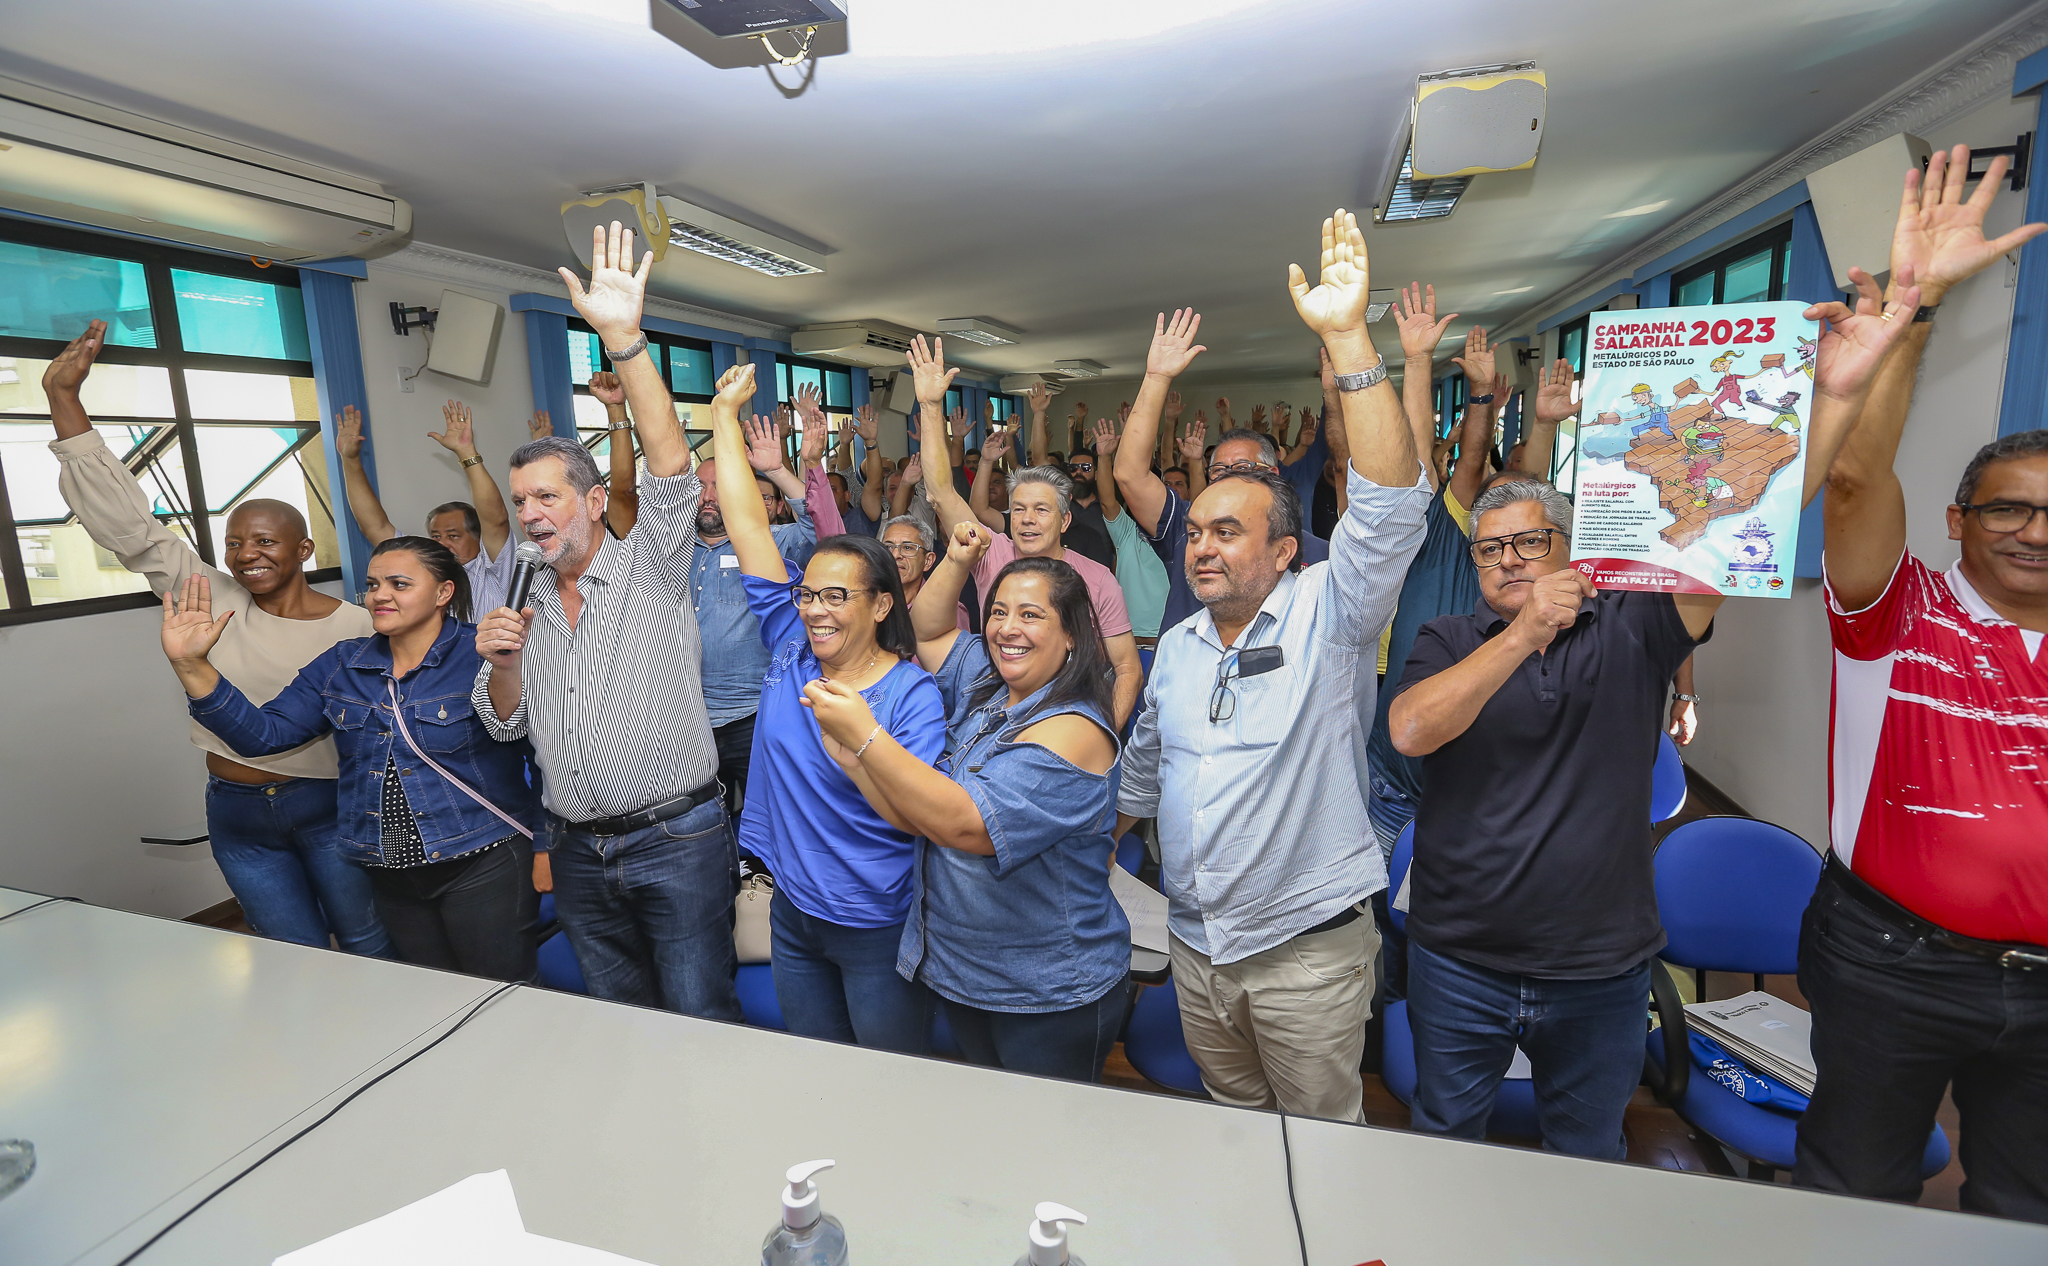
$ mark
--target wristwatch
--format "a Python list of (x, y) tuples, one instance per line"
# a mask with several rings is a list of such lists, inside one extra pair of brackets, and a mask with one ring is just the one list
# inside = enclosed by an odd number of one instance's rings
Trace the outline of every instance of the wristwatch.
[(1673, 696), (1674, 700), (1694, 703), (1702, 702), (1702, 697), (1696, 694), (1675, 693)]
[(643, 332), (633, 343), (621, 351), (614, 352), (608, 347), (604, 348), (604, 353), (609, 360), (615, 363), (621, 363), (632, 360), (646, 350), (648, 345), (648, 339)]
[(485, 459), (480, 455), (475, 455), (460, 461), (461, 467), (466, 468), (482, 464)]
[(1492, 404), (1495, 399), (1495, 394), (1490, 392), (1483, 395), (1469, 397), (1466, 402), (1469, 405), (1481, 405)]
[(1334, 384), (1341, 392), (1350, 392), (1364, 390), (1386, 380), (1388, 373), (1384, 357), (1381, 357), (1374, 366), (1364, 371), (1357, 373), (1334, 375)]
[(1939, 304), (1923, 305), (1917, 309), (1912, 319), (1914, 323), (1923, 322), (1932, 322), (1937, 315)]

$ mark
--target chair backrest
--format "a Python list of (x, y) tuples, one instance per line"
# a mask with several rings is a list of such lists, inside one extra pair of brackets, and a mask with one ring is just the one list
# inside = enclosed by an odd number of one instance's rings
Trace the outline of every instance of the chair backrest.
[(1685, 768), (1677, 746), (1667, 732), (1659, 735), (1659, 748), (1652, 772), (1652, 824), (1661, 823), (1677, 815), (1684, 806), (1687, 796), (1687, 785)]
[(1398, 836), (1388, 864), (1388, 887), (1386, 891), (1390, 919), (1395, 929), (1405, 936), (1406, 914), (1393, 906), (1412, 862), (1415, 826), (1411, 819)]
[(1136, 875), (1145, 858), (1145, 847), (1141, 838), (1134, 832), (1128, 832), (1117, 842), (1114, 852), (1114, 861), (1130, 874)]
[(1704, 818), (1681, 825), (1664, 838), (1653, 859), (1658, 912), (1670, 942), (1660, 957), (1684, 967), (1756, 974), (1793, 974), (1798, 970), (1798, 946), (1802, 916), (1815, 891), (1823, 859), (1802, 838), (1781, 827), (1755, 819), (1725, 816)]

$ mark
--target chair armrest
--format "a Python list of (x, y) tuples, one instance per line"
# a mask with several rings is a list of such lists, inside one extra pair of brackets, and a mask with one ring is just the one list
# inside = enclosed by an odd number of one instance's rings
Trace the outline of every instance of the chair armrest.
[(1660, 1020), (1664, 1047), (1664, 1066), (1660, 1074), (1654, 1062), (1645, 1057), (1645, 1078), (1657, 1098), (1667, 1106), (1676, 1107), (1687, 1091), (1692, 1060), (1682, 1000), (1667, 968), (1661, 960), (1652, 959), (1651, 983), (1654, 1006)]

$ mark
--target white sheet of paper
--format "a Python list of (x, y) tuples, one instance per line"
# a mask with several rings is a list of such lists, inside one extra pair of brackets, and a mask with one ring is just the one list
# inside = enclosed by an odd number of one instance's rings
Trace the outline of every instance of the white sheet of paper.
[(275, 1259), (272, 1266), (647, 1266), (619, 1255), (526, 1233), (507, 1171), (500, 1170), (471, 1177), (384, 1216)]
[(1167, 897), (1142, 882), (1118, 865), (1113, 864), (1110, 873), (1110, 884), (1113, 895), (1123, 909), (1131, 926), (1131, 937), (1134, 947), (1162, 953), (1169, 953), (1167, 937)]

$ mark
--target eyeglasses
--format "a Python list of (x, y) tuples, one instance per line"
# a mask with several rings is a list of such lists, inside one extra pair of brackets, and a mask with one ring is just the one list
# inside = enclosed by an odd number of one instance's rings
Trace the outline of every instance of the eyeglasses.
[(849, 589), (845, 587), (833, 586), (814, 590), (801, 585), (791, 586), (790, 595), (792, 603), (800, 610), (820, 601), (828, 609), (838, 609), (843, 607), (853, 593), (873, 593), (878, 591), (872, 588)]
[(2048, 515), (2048, 506), (2011, 502), (1995, 502), (1980, 504), (1960, 503), (1957, 508), (1966, 512), (1975, 512), (1983, 529), (1987, 532), (1999, 535), (2015, 534), (2029, 527), (2036, 515)]
[(884, 546), (891, 554), (901, 558), (925, 552), (925, 547), (919, 542), (911, 541), (909, 542), (885, 542)]
[(1095, 466), (1093, 462), (1088, 462), (1074, 462), (1069, 464), (1069, 471), (1075, 474), (1094, 474)]
[(1272, 469), (1260, 463), (1248, 460), (1242, 460), (1227, 464), (1212, 464), (1207, 469), (1207, 479), (1213, 482), (1234, 474), (1247, 474)]
[(1548, 555), (1553, 547), (1550, 537), (1563, 534), (1562, 529), (1544, 528), (1505, 536), (1476, 540), (1471, 543), (1470, 552), (1475, 563), (1482, 568), (1498, 567), (1503, 561), (1508, 544), (1512, 543), (1516, 554), (1523, 560), (1538, 560)]
[(1213, 723), (1228, 721), (1234, 717), (1236, 699), (1229, 683), (1238, 677), (1238, 651), (1231, 651), (1219, 665), (1218, 671), (1209, 706), (1209, 720)]

